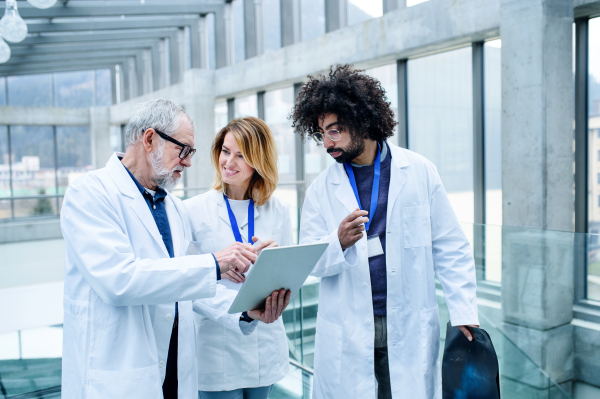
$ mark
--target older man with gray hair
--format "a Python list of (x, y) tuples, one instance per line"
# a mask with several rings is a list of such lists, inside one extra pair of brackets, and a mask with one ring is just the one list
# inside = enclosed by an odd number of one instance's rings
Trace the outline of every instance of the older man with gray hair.
[[(215, 254), (185, 256), (192, 238), (186, 210), (181, 201), (166, 191), (175, 186), (195, 153), (193, 122), (181, 107), (167, 100), (155, 100), (141, 105), (129, 122), (126, 132), (126, 154), (113, 154), (104, 168), (89, 173), (72, 183), (65, 194), (61, 215), (61, 226), (66, 245), (66, 257), (64, 295), (64, 331), (62, 385), (62, 398), (191, 398), (197, 395), (195, 340), (192, 312), (196, 301), (207, 301), (216, 294), (221, 297), (206, 306), (216, 306), (231, 299), (234, 294), (221, 292), (216, 283), (221, 274), (231, 270), (246, 271), (261, 247), (237, 243)], [(269, 323), (277, 319), (289, 301), (289, 296), (276, 298), (275, 294), (267, 299), (265, 309), (231, 316), (244, 333), (252, 333), (253, 318)]]

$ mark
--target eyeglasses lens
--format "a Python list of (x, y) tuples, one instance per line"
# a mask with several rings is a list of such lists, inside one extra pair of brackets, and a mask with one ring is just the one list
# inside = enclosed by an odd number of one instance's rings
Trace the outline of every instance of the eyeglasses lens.
[(334, 129), (328, 131), (328, 136), (332, 141), (336, 141), (340, 140), (341, 136), (340, 132), (338, 130)]

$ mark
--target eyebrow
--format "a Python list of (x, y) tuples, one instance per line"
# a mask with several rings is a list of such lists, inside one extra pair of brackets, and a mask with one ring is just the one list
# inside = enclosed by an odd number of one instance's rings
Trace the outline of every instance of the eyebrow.
[(332, 123), (328, 125), (327, 125), (325, 129), (328, 129), (335, 125), (336, 125), (340, 122), (337, 121)]
[[(228, 147), (223, 144), (222, 147), (224, 149), (231, 152), (231, 151)], [(237, 151), (238, 154), (241, 154), (241, 151)]]

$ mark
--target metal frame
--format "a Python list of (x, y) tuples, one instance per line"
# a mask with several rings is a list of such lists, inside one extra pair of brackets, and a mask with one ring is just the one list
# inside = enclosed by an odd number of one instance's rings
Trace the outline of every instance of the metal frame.
[(407, 64), (408, 60), (404, 59), (396, 61), (397, 69), (397, 86), (398, 108), (398, 125), (397, 129), (398, 139), (398, 146), (408, 149), (409, 140), (408, 133), (408, 85)]

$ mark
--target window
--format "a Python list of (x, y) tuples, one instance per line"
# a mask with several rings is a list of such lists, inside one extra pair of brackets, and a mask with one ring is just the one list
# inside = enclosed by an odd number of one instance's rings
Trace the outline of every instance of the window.
[(379, 17), (383, 15), (383, 0), (349, 0), (347, 4), (348, 18), (348, 25), (356, 24), (367, 20), (373, 18)]
[(301, 40), (310, 40), (325, 34), (325, 0), (303, 0), (301, 3), (301, 16), (300, 20), (301, 28)]
[(264, 44), (264, 48), (265, 52), (276, 50), (281, 48), (281, 27), (280, 4), (280, 0), (263, 0), (263, 22)]
[(253, 94), (248, 96), (235, 98), (234, 105), (234, 118), (237, 118), (247, 116), (251, 116), (258, 117), (257, 98), (257, 94)]
[[(397, 121), (398, 119), (398, 93), (397, 70), (397, 66), (395, 63), (379, 67), (368, 69), (365, 72), (369, 75), (379, 80), (386, 93), (387, 101), (391, 103), (391, 107), (395, 115)], [(393, 144), (398, 144), (398, 137), (396, 136), (389, 139)]]
[(95, 77), (94, 71), (80, 71), (76, 72), (54, 73), (54, 106), (59, 107), (90, 107), (94, 105), (95, 101), (94, 85)]
[(49, 107), (53, 105), (52, 92), (52, 74), (44, 74), (42, 75), (35, 75), (15, 76), (7, 78), (8, 94), (7, 104), (11, 106), (40, 107)]
[[(597, 159), (600, 163), (600, 150), (596, 150), (600, 147), (600, 137), (596, 131), (600, 129), (600, 110), (597, 105), (600, 101), (600, 18), (589, 19), (588, 48), (588, 130), (588, 145), (591, 153), (594, 148), (597, 153)], [(588, 211), (588, 233), (600, 229), (600, 165), (590, 160), (588, 164), (588, 192), (590, 196)], [(587, 250), (588, 275), (587, 280), (587, 298), (600, 301), (600, 245), (592, 243), (589, 239)], [(591, 201), (592, 198), (598, 198), (598, 201)], [(595, 174), (598, 180), (592, 179)]]
[(226, 100), (220, 100), (215, 102), (215, 135), (224, 127), (227, 125), (228, 121), (227, 103)]
[(472, 145), (473, 141), (472, 90), (472, 51), (469, 47), (408, 61), (408, 119), (409, 143), (410, 149), (424, 156), (435, 164), (459, 221), (465, 223), (474, 223), (473, 162)]

